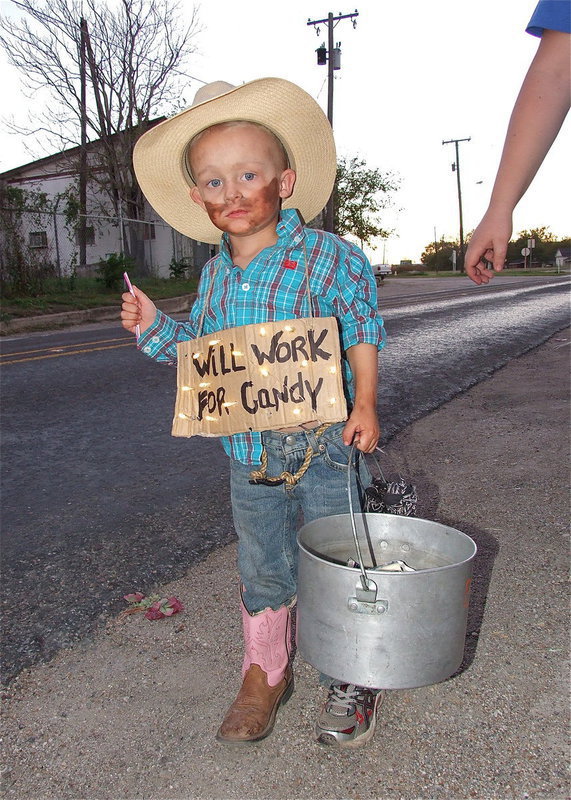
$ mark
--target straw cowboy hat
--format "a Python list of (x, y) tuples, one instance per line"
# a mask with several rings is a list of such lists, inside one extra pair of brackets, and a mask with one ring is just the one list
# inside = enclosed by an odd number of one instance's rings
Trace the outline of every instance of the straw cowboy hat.
[(221, 122), (243, 120), (262, 124), (278, 137), (286, 150), (290, 166), (297, 174), (293, 195), (283, 201), (283, 208), (297, 208), (306, 222), (312, 219), (325, 207), (333, 188), (336, 171), (336, 156), (333, 135), (329, 121), (315, 100), (295, 84), (279, 78), (262, 78), (237, 87), (221, 81), (201, 87), (197, 93), (192, 106), (146, 132), (137, 142), (133, 154), (135, 173), (146, 198), (157, 213), (175, 229), (196, 240), (215, 244), (220, 241), (221, 233), (211, 222), (206, 212), (190, 199), (188, 191), (194, 184), (186, 157), (188, 144), (202, 130)]

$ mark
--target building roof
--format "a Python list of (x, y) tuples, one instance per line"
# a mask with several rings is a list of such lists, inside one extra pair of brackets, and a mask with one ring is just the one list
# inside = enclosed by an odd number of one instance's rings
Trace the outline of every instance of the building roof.
[[(70, 161), (79, 156), (81, 149), (81, 144), (38, 159), (0, 173), (0, 179), (9, 182), (16, 182), (26, 174), (26, 179), (41, 178), (45, 178), (50, 175), (44, 171), (52, 165), (55, 170), (62, 159)], [(98, 149), (102, 140), (98, 139), (86, 143), (86, 148), (87, 152), (96, 152)], [(153, 127), (166, 119), (166, 117), (162, 116), (149, 121), (146, 129)], [(36, 169), (41, 170), (40, 174), (36, 176), (29, 176), (30, 169)], [(110, 135), (111, 139), (119, 136), (127, 130)], [(57, 174), (61, 174), (61, 170), (57, 170)]]

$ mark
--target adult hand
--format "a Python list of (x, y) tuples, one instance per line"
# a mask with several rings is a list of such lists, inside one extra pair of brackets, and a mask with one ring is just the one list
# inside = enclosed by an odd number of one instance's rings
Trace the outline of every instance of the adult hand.
[(122, 296), (122, 303), (121, 318), (123, 327), (134, 334), (138, 325), (141, 333), (151, 326), (155, 319), (156, 313), (156, 306), (149, 297), (135, 286), (133, 286), (133, 290), (135, 297), (129, 292), (125, 292)]
[[(467, 275), (477, 284), (487, 283), (493, 277), (494, 273), (502, 270), (505, 262), (508, 244), (512, 231), (512, 224), (511, 215), (501, 215), (488, 210), (471, 237), (464, 261), (464, 268)], [(485, 266), (481, 259), (492, 264), (493, 270)]]

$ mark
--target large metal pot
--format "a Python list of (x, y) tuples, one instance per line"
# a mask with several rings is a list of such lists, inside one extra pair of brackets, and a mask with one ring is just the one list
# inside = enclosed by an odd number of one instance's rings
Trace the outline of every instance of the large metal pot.
[[(303, 526), (299, 532), (298, 621), (298, 648), (303, 658), (323, 673), (348, 683), (375, 688), (402, 689), (432, 684), (447, 678), (457, 670), (463, 657), (472, 566), (477, 547), (472, 539), (456, 529), (424, 519), (386, 514), (337, 515), (319, 519)], [(402, 572), (378, 571), (378, 567), (400, 560), (415, 571)], [(349, 558), (361, 563), (356, 567), (347, 565)]]

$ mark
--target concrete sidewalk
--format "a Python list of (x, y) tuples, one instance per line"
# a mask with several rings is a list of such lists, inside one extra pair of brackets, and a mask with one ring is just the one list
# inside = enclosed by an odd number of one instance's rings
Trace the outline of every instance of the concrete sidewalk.
[(238, 686), (241, 648), (234, 544), (217, 551), (163, 591), (180, 597), (187, 610), (168, 620), (150, 622), (139, 615), (112, 620), (96, 639), (59, 654), (51, 663), (25, 671), (4, 694), (4, 796), (21, 800), (314, 800), (513, 798), (568, 799), (568, 657), (569, 384), (568, 380), (570, 332), (566, 330), (413, 425), (390, 442), (386, 459), (418, 485), (419, 515), (451, 525), (474, 537), (478, 545), (464, 664), (458, 676), (432, 687), (387, 693), (374, 740), (363, 751), (345, 752), (319, 748), (312, 740), (313, 719), (322, 697), (314, 670), (297, 658), (295, 694), (279, 715), (273, 735), (250, 748), (232, 749), (217, 744), (212, 737)]

